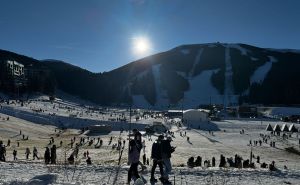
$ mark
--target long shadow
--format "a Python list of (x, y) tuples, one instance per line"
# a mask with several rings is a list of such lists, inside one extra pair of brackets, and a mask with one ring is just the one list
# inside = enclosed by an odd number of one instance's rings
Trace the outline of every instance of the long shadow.
[(14, 138), (18, 136), (22, 136), (20, 134), (16, 134), (18, 135), (12, 136), (9, 138)]

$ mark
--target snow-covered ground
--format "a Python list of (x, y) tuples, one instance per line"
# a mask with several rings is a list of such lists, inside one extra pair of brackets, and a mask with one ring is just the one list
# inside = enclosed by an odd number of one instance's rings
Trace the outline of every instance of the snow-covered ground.
[[(268, 143), (263, 143), (262, 146), (249, 146), (249, 140), (257, 140), (261, 139), (260, 134), (270, 134), (264, 130), (268, 124), (274, 125), (277, 124), (281, 125), (285, 122), (274, 121), (228, 120), (217, 122), (212, 122), (220, 129), (212, 134), (206, 131), (200, 130), (188, 130), (184, 128), (178, 128), (173, 125), (171, 130), (175, 133), (173, 140), (172, 145), (177, 147), (172, 156), (173, 171), (171, 175), (172, 183), (175, 177), (175, 184), (227, 184), (231, 185), (242, 184), (265, 184), (269, 185), (274, 184), (300, 184), (300, 156), (286, 151), (285, 148), (290, 147), (300, 150), (299, 145), (299, 140), (297, 134), (293, 134), (288, 140), (283, 140), (282, 137), (274, 136), (270, 136)], [(122, 156), (119, 172), (117, 173), (118, 165), (119, 151), (112, 148), (112, 144), (116, 144), (119, 137), (127, 142), (128, 132), (114, 131), (106, 135), (97, 135), (92, 136), (81, 134), (79, 130), (75, 129), (68, 129), (64, 131), (55, 128), (56, 125), (46, 124), (38, 124), (33, 121), (27, 121), (10, 115), (8, 121), (6, 114), (0, 113), (0, 138), (6, 146), (8, 138), (11, 140), (11, 146), (7, 147), (7, 162), (0, 162), (0, 184), (120, 184), (125, 184), (128, 170), (127, 159), (128, 150), (126, 145)], [(269, 164), (274, 161), (279, 171), (275, 172), (260, 168), (260, 164), (255, 162), (256, 169), (242, 169), (211, 167), (207, 168), (190, 168), (186, 167), (187, 159), (192, 156), (196, 157), (201, 156), (203, 161), (210, 160), (215, 157), (218, 166), (221, 153), (227, 158), (232, 157), (236, 154), (240, 155), (244, 159), (249, 159), (251, 148), (254, 156), (260, 156), (260, 161)], [(73, 150), (70, 146), (70, 139), (76, 136), (76, 143), (82, 137), (97, 141), (99, 136), (103, 141), (103, 146), (99, 148), (95, 148), (95, 143), (89, 146), (87, 141), (80, 148), (78, 158), (75, 160), (77, 165), (64, 165), (65, 160)], [(57, 146), (58, 165), (43, 165), (43, 154), (46, 146), (50, 147), (49, 143), (50, 137), (53, 137)], [(38, 149), (40, 160), (25, 159), (25, 148), (28, 147), (32, 150), (35, 145)], [(146, 144), (145, 153), (149, 159), (151, 152), (151, 146), (156, 137), (152, 135), (152, 139), (143, 136)], [(47, 114), (46, 108), (47, 102), (35, 102), (30, 106), (36, 106), (42, 108), (46, 113), (40, 112), (34, 113), (38, 115)], [(82, 108), (83, 115), (81, 119), (99, 119), (94, 115), (101, 113), (85, 113), (84, 108)], [(93, 164), (92, 166), (87, 166), (83, 154), (87, 150), (89, 151)], [(111, 109), (114, 119), (127, 110), (120, 109)], [(141, 173), (145, 179), (149, 181), (150, 175), (151, 161), (145, 172)], [(69, 115), (62, 105), (61, 108), (56, 108), (56, 114), (61, 115)], [(18, 152), (18, 160), (13, 162), (12, 152), (15, 148)], [(16, 110), (21, 110), (26, 109), (27, 105), (22, 107), (18, 105), (8, 105)], [(145, 124), (149, 124), (155, 120), (151, 118), (139, 120)], [(270, 147), (269, 142), (276, 141), (276, 147)], [(23, 134), (30, 139), (26, 140), (21, 139)], [(180, 132), (186, 132), (186, 136), (180, 136)], [(112, 142), (109, 146), (109, 140), (111, 136), (113, 138)], [(246, 130), (244, 134), (239, 134), (242, 129)], [(80, 107), (73, 107), (77, 112)], [(106, 115), (107, 119), (111, 118), (111, 115)], [(49, 105), (49, 111), (54, 108)], [(64, 142), (60, 148), (60, 141)], [(157, 168), (156, 177), (159, 177)], [(191, 138), (188, 143), (187, 137)], [(18, 141), (20, 145), (18, 148), (17, 143)], [(22, 135), (19, 134), (21, 129)], [(143, 149), (140, 153), (144, 153)], [(283, 168), (287, 165), (287, 169)]]

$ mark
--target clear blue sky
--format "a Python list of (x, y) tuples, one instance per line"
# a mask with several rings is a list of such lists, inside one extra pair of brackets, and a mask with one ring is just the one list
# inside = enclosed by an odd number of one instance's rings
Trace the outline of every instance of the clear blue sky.
[(140, 57), (133, 54), (131, 41), (134, 36), (146, 35), (152, 43), (151, 54), (168, 50), (183, 44), (216, 42), (245, 43), (263, 47), (300, 49), (300, 0), (294, 0), (46, 0), (0, 0), (0, 48), (40, 59), (56, 59), (65, 61), (89, 70), (95, 72), (109, 71), (133, 61)]

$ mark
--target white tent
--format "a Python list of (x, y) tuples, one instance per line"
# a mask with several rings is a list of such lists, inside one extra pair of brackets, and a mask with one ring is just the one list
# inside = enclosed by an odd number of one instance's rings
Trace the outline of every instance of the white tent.
[(277, 124), (273, 127), (273, 131), (278, 132), (282, 131), (281, 130), (279, 125)]
[(291, 124), (289, 128), (289, 132), (298, 132), (298, 130), (295, 126), (294, 124)]
[(266, 131), (273, 131), (273, 129), (271, 125), (269, 123), (266, 128)]
[(288, 127), (286, 124), (283, 124), (281, 130), (281, 131), (285, 132), (289, 132), (289, 128)]

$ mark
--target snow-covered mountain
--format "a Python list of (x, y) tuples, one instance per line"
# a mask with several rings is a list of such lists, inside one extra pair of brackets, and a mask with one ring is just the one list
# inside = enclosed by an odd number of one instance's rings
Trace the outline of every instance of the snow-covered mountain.
[(152, 107), (164, 109), (170, 107), (182, 107), (189, 108), (196, 107), (201, 104), (217, 103), (220, 104), (234, 104), (246, 102), (265, 104), (300, 104), (300, 78), (298, 74), (300, 67), (300, 53), (295, 50), (284, 50), (260, 48), (243, 44), (234, 44), (211, 43), (205, 44), (183, 45), (168, 51), (150, 56), (128, 64), (109, 72), (101, 73), (92, 73), (75, 66), (58, 61), (52, 61), (42, 62), (51, 72), (56, 83), (56, 88), (64, 91), (70, 94), (102, 104), (111, 105), (127, 105), (131, 104), (136, 107), (140, 107), (147, 108)]
[[(120, 72), (119, 85), (123, 90), (119, 93), (129, 97), (135, 106), (145, 107), (154, 106), (157, 108), (176, 107), (182, 106), (187, 108), (196, 107), (201, 104), (217, 103), (218, 104), (235, 104), (245, 102), (267, 104), (299, 104), (300, 86), (300, 78), (297, 74), (300, 67), (300, 57), (299, 53), (293, 50), (279, 50), (259, 48), (243, 44), (233, 44), (212, 43), (208, 44), (188, 45), (180, 46), (169, 51), (141, 59), (113, 71), (117, 77)], [(120, 75), (124, 72), (124, 76)]]

